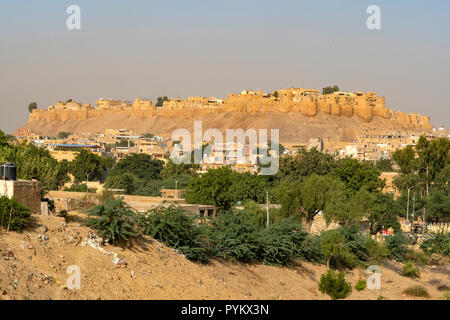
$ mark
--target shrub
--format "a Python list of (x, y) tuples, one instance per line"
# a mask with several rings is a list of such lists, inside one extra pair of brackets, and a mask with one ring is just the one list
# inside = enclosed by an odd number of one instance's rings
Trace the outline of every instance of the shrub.
[(324, 232), (321, 236), (321, 249), (324, 255), (327, 259), (327, 267), (329, 267), (331, 261), (332, 262), (336, 263), (336, 267), (344, 267), (351, 268), (355, 267), (357, 263), (357, 259), (355, 255), (351, 253), (346, 244), (344, 236), (341, 234), (340, 230), (332, 230)]
[(408, 261), (414, 262), (415, 264), (423, 266), (427, 264), (428, 262), (427, 256), (422, 252), (411, 249), (410, 248), (407, 252), (405, 259)]
[(345, 275), (343, 271), (338, 273), (332, 270), (328, 270), (328, 272), (322, 275), (319, 284), (319, 291), (330, 296), (332, 300), (344, 299), (351, 293), (352, 289), (351, 285), (345, 281)]
[(126, 243), (132, 238), (138, 236), (138, 231), (136, 227), (137, 219), (136, 212), (127, 205), (122, 198), (110, 199), (100, 205), (96, 206), (89, 210), (89, 217), (86, 223), (86, 225), (96, 230), (99, 236), (104, 238), (107, 242), (111, 242), (114, 244), (117, 242), (122, 243)]
[(367, 250), (368, 258), (368, 262), (371, 263), (380, 263), (388, 257), (390, 253), (389, 250), (384, 242), (378, 242), (370, 237), (366, 237), (366, 240), (365, 245)]
[(139, 225), (143, 233), (152, 237), (160, 241), (184, 254), (187, 259), (204, 263), (208, 262), (208, 258), (205, 247), (201, 241), (202, 233), (199, 227), (196, 226), (192, 218), (188, 216), (182, 208), (172, 205), (168, 208), (162, 207), (158, 207), (149, 211), (146, 215), (141, 216)]
[(340, 228), (339, 231), (342, 237), (345, 246), (348, 250), (357, 260), (362, 261), (366, 261), (368, 258), (367, 248), (366, 237), (361, 235), (356, 226), (352, 225), (353, 226), (348, 226)]
[(308, 235), (305, 240), (302, 246), (298, 247), (298, 256), (303, 259), (310, 262), (320, 263), (324, 264), (326, 261), (325, 257), (321, 249), (321, 240), (320, 236), (316, 235)]
[(433, 254), (434, 253), (443, 255), (448, 256), (450, 257), (450, 233), (438, 232), (440, 233), (435, 233), (431, 235), (431, 237), (425, 240), (421, 243), (420, 248), (425, 252), (429, 254)]
[(403, 294), (410, 296), (418, 297), (422, 297), (429, 298), (430, 296), (428, 292), (425, 287), (418, 285), (413, 286), (409, 287), (403, 291)]
[(407, 253), (407, 249), (406, 246), (409, 242), (409, 240), (405, 235), (398, 233), (393, 234), (395, 235), (387, 236), (386, 239), (386, 245), (389, 251), (389, 256), (400, 262), (405, 262)]
[(445, 291), (442, 296), (442, 299), (445, 300), (450, 300), (450, 291)]
[(414, 278), (420, 278), (420, 272), (419, 268), (412, 262), (410, 261), (405, 264), (404, 265), (402, 269), (402, 274), (407, 277)]
[(74, 192), (84, 192), (95, 193), (96, 191), (97, 190), (92, 188), (88, 189), (87, 185), (83, 183), (84, 184), (74, 184), (69, 187), (64, 187), (63, 191)]
[(228, 212), (222, 214), (214, 221), (210, 239), (214, 249), (213, 250), (216, 255), (226, 259), (244, 262), (262, 262), (269, 265), (289, 265), (293, 263), (295, 259), (301, 257), (305, 250), (305, 242), (307, 235), (302, 229), (300, 221), (292, 217), (277, 221), (268, 228), (263, 228), (254, 222), (252, 215), (245, 211), (239, 212)]
[(276, 264), (287, 265), (293, 262), (294, 259), (302, 256), (303, 249), (305, 245), (305, 241), (307, 237), (307, 233), (302, 231), (302, 226), (300, 221), (293, 217), (289, 217), (282, 220), (278, 221), (271, 225), (268, 229), (264, 229), (262, 233), (262, 260), (268, 264)]
[(31, 222), (31, 216), (30, 209), (13, 199), (10, 199), (4, 196), (0, 197), (0, 226), (8, 229), (14, 231), (21, 231), (27, 228)]
[(264, 232), (261, 236), (260, 241), (260, 251), (258, 256), (258, 260), (262, 260), (265, 264), (272, 265), (288, 265), (292, 263), (295, 257), (295, 249), (293, 243), (288, 235)]
[(254, 262), (258, 261), (258, 253), (260, 246), (260, 237), (258, 228), (254, 223), (253, 225), (252, 217), (244, 212), (238, 212), (228, 211), (222, 213), (214, 220), (211, 232), (210, 240), (212, 245), (214, 254), (219, 257), (229, 260), (234, 260), (244, 262)]
[(361, 291), (365, 289), (367, 285), (366, 281), (362, 280), (358, 280), (357, 285), (356, 283), (355, 288), (357, 291)]

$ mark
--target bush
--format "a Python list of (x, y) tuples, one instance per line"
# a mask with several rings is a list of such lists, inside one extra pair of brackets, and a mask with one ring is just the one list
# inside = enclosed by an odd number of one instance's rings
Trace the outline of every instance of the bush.
[(405, 259), (408, 261), (414, 262), (416, 264), (422, 266), (426, 265), (428, 262), (427, 256), (422, 252), (414, 250), (415, 249), (408, 249), (407, 252)]
[(380, 263), (388, 257), (390, 253), (385, 243), (381, 242), (378, 242), (370, 237), (366, 237), (366, 241), (365, 245), (367, 249), (368, 258), (368, 262), (372, 264), (373, 263)]
[(91, 192), (92, 190), (93, 189), (88, 189), (87, 185), (83, 183), (84, 184), (74, 184), (69, 187), (64, 187), (63, 191), (74, 192)]
[(265, 232), (261, 235), (260, 246), (260, 252), (257, 260), (261, 259), (265, 264), (272, 265), (288, 265), (292, 263), (295, 257), (295, 248), (289, 236), (287, 235), (272, 233)]
[[(265, 263), (274, 264), (268, 262), (273, 259), (279, 261), (275, 264), (287, 265), (293, 262), (294, 258), (301, 258), (304, 251), (305, 243), (308, 234), (302, 230), (302, 226), (300, 221), (293, 217), (289, 217), (271, 224), (269, 228), (263, 230), (262, 235), (263, 256), (262, 258)], [(271, 257), (267, 253), (272, 252)]]
[(192, 218), (186, 215), (185, 211), (180, 207), (172, 206), (166, 208), (161, 206), (151, 210), (141, 217), (139, 225), (143, 233), (152, 237), (160, 241), (184, 254), (187, 259), (204, 263), (208, 262), (208, 258), (205, 247), (201, 241), (202, 233), (199, 227), (196, 226)]
[(13, 231), (21, 231), (27, 228), (31, 222), (31, 214), (29, 208), (12, 199), (2, 196), (0, 199), (0, 226)]
[(430, 296), (428, 292), (425, 287), (418, 285), (413, 286), (409, 287), (403, 291), (403, 294), (405, 294), (409, 296), (418, 297), (422, 297), (429, 298)]
[(361, 291), (365, 289), (367, 285), (367, 282), (363, 280), (359, 280), (355, 286), (355, 288), (357, 291)]
[(410, 261), (405, 264), (404, 265), (402, 269), (402, 274), (407, 277), (414, 278), (420, 278), (420, 272), (419, 268), (412, 262)]
[(332, 300), (344, 299), (351, 293), (352, 289), (351, 285), (345, 281), (345, 275), (343, 271), (338, 273), (332, 270), (328, 270), (328, 272), (322, 275), (319, 284), (319, 291), (330, 296)]
[(314, 235), (308, 235), (305, 240), (302, 246), (298, 247), (298, 256), (303, 259), (310, 262), (320, 263), (322, 264), (326, 263), (325, 257), (321, 249), (321, 240), (320, 236)]
[(296, 258), (301, 258), (306, 250), (305, 245), (307, 234), (302, 231), (302, 227), (300, 221), (292, 217), (277, 221), (268, 228), (262, 228), (254, 222), (252, 215), (245, 211), (239, 212), (228, 212), (222, 214), (214, 221), (210, 239), (212, 244), (215, 255), (229, 260), (233, 260), (250, 263), (255, 262), (262, 262), (269, 265), (289, 265), (293, 263)]
[(409, 239), (404, 235), (399, 233), (395, 233), (394, 235), (388, 236), (386, 238), (386, 245), (389, 251), (389, 256), (400, 262), (405, 262), (407, 253), (407, 249), (406, 245), (409, 243)]
[(349, 249), (345, 239), (340, 230), (330, 230), (325, 232), (321, 236), (321, 249), (324, 255), (327, 259), (327, 267), (329, 267), (330, 263), (334, 263), (335, 267), (344, 267), (352, 269), (357, 265), (357, 258)]
[(421, 249), (428, 254), (434, 254), (432, 253), (443, 255), (450, 257), (450, 233), (438, 232), (440, 233), (435, 233), (431, 235), (431, 237), (423, 241), (420, 246)]
[(210, 240), (212, 245), (214, 254), (219, 257), (230, 260), (245, 262), (254, 262), (259, 261), (258, 253), (260, 246), (260, 240), (258, 227), (253, 223), (252, 218), (244, 212), (238, 212), (228, 211), (222, 213), (214, 220), (211, 232)]
[(127, 243), (132, 238), (138, 236), (138, 231), (136, 227), (137, 221), (137, 213), (127, 205), (121, 197), (117, 199), (111, 199), (107, 200), (102, 204), (95, 207), (89, 210), (89, 217), (86, 223), (87, 226), (96, 230), (99, 236), (114, 244), (117, 242), (122, 243)]
[(442, 296), (442, 299), (445, 300), (450, 300), (450, 291), (445, 291)]

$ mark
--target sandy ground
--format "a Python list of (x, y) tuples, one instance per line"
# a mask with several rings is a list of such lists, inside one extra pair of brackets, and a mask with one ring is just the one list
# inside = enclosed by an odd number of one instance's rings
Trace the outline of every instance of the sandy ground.
[[(294, 268), (284, 268), (259, 265), (246, 265), (214, 260), (210, 265), (201, 265), (190, 262), (170, 248), (148, 237), (138, 240), (134, 247), (125, 249), (108, 245), (103, 247), (105, 251), (117, 253), (120, 259), (126, 260), (126, 267), (117, 265), (113, 262), (114, 257), (84, 244), (90, 230), (80, 224), (80, 220), (74, 218), (66, 224), (63, 218), (51, 216), (34, 216), (36, 227), (23, 233), (1, 231), (0, 236), (0, 300), (15, 299), (330, 299), (318, 291), (318, 283), (321, 274), (326, 271), (326, 267), (303, 262)], [(421, 269), (422, 276), (418, 281), (400, 275), (401, 264), (389, 262), (381, 266), (381, 290), (370, 290), (366, 289), (361, 292), (354, 290), (348, 299), (376, 299), (380, 295), (390, 299), (413, 299), (402, 294), (403, 290), (412, 285), (419, 284), (425, 286), (433, 299), (440, 299), (443, 293), (436, 288), (442, 285), (450, 285), (450, 271), (445, 266), (426, 267)], [(65, 273), (70, 265), (79, 265), (81, 272), (81, 290), (63, 288), (70, 274)], [(347, 273), (346, 279), (354, 286), (358, 280), (367, 278), (363, 269), (356, 269)], [(14, 253), (14, 257), (8, 257), (8, 249)]]

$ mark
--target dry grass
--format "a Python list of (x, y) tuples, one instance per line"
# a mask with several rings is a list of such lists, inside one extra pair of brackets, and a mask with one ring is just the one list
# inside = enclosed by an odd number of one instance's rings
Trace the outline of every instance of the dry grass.
[(429, 298), (430, 296), (428, 292), (425, 287), (418, 285), (413, 286), (409, 287), (403, 291), (403, 293), (409, 296)]

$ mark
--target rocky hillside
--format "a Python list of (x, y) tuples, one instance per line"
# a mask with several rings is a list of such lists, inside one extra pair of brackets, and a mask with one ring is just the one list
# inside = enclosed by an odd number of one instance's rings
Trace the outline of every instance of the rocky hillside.
[[(190, 262), (170, 248), (148, 237), (140, 239), (132, 248), (120, 248), (108, 245), (97, 247), (94, 238), (90, 236), (90, 230), (80, 224), (80, 216), (72, 212), (68, 224), (61, 218), (50, 216), (35, 216), (35, 227), (23, 233), (1, 231), (0, 236), (0, 300), (15, 299), (329, 299), (318, 291), (318, 283), (321, 274), (325, 272), (326, 267), (303, 262), (296, 267), (290, 268), (237, 264), (215, 260), (210, 265), (200, 265)], [(407, 287), (417, 284), (425, 286), (433, 299), (439, 299), (443, 293), (436, 288), (443, 285), (449, 285), (449, 269), (441, 266), (422, 268), (420, 281), (399, 276), (400, 265), (390, 262), (381, 267), (381, 290), (365, 290), (361, 292), (354, 290), (349, 299), (376, 299), (380, 295), (390, 299), (412, 299), (403, 295), (402, 291)], [(68, 276), (67, 268), (72, 265), (80, 266), (81, 273), (81, 290), (70, 290), (65, 287)], [(358, 280), (366, 277), (364, 270), (358, 269), (347, 272), (347, 278), (354, 286)]]
[(100, 113), (96, 116), (82, 119), (69, 115), (82, 111), (59, 111), (68, 115), (64, 117), (36, 117), (21, 129), (31, 129), (32, 132), (43, 135), (55, 135), (62, 131), (87, 134), (94, 134), (98, 132), (103, 132), (107, 129), (119, 129), (123, 128), (134, 129), (137, 134), (150, 132), (154, 134), (169, 137), (176, 128), (187, 128), (192, 134), (194, 121), (202, 121), (204, 133), (208, 128), (215, 128), (221, 130), (225, 136), (225, 129), (280, 129), (280, 143), (290, 143), (307, 142), (310, 138), (317, 137), (327, 138), (331, 137), (333, 141), (351, 141), (357, 136), (361, 134), (387, 131), (395, 132), (408, 130), (412, 132), (425, 132), (429, 129), (419, 128), (409, 129), (393, 119), (387, 119), (376, 116), (369, 122), (355, 115), (350, 117), (342, 116), (336, 116), (320, 112), (315, 117), (310, 117), (297, 112), (282, 113), (278, 112), (257, 113), (233, 112), (226, 112), (212, 113), (208, 111), (198, 112), (184, 112), (180, 115), (173, 112), (165, 114), (156, 114), (151, 117), (142, 112), (120, 111), (115, 112), (111, 111)]

